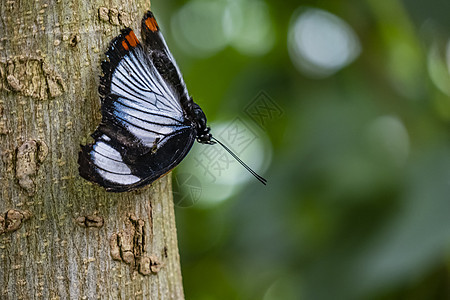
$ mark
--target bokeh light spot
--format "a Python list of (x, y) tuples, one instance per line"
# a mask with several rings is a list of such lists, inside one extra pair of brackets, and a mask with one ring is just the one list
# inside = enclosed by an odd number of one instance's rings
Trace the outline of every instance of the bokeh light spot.
[(301, 73), (309, 77), (320, 78), (329, 76), (335, 73), (352, 62), (359, 56), (361, 49), (359, 40), (352, 28), (343, 20), (332, 14), (322, 10), (309, 8), (301, 11), (291, 24), (288, 35), (288, 47), (291, 60)]
[(275, 32), (269, 12), (268, 6), (263, 1), (238, 1), (230, 4), (227, 13), (227, 22), (224, 22), (224, 31), (230, 35), (231, 39), (231, 45), (237, 50), (243, 54), (250, 55), (261, 55), (265, 54), (271, 50), (275, 42)]
[(205, 57), (210, 56), (221, 50), (228, 45), (229, 41), (228, 35), (223, 31), (223, 26), (226, 16), (226, 10), (227, 6), (226, 2), (218, 1), (191, 1), (179, 9), (173, 16), (171, 20), (171, 26), (173, 34), (181, 49), (192, 56), (201, 57)]
[[(440, 49), (437, 43), (433, 43), (428, 51), (427, 60), (428, 73), (432, 81), (437, 88), (448, 96), (450, 96), (450, 76), (449, 71), (445, 62), (445, 59), (441, 53), (440, 54)], [(450, 50), (447, 50), (447, 53), (450, 52)]]
[(392, 116), (381, 116), (376, 119), (369, 125), (368, 132), (368, 136), (371, 148), (378, 154), (392, 162), (398, 166), (404, 165), (409, 154), (410, 148), (409, 136), (406, 128), (399, 118)]
[[(211, 145), (204, 145), (195, 143), (187, 159), (180, 166), (180, 172), (194, 174), (199, 181), (202, 189), (198, 205), (209, 206), (221, 203), (236, 193), (243, 184), (253, 180), (256, 184), (260, 184), (255, 178), (228, 153), (219, 144)], [(226, 145), (257, 173), (260, 173), (270, 165), (271, 155), (271, 150), (270, 145), (265, 134), (259, 131), (240, 118), (234, 120), (226, 123), (212, 124), (213, 132), (214, 136)]]

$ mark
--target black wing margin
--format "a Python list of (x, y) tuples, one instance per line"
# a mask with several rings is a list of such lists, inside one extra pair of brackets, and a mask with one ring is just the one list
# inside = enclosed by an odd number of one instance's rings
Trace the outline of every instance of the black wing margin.
[(116, 37), (112, 40), (108, 49), (106, 53), (106, 59), (102, 62), (101, 67), (103, 75), (100, 78), (100, 82), (98, 90), (102, 104), (111, 91), (111, 86), (112, 76), (116, 68), (122, 59), (129, 51), (129, 50), (137, 47), (141, 47), (139, 41), (131, 28), (121, 29), (121, 34)]
[(189, 96), (187, 89), (180, 71), (173, 56), (170, 51), (161, 32), (152, 11), (147, 11), (141, 22), (141, 34), (143, 41), (143, 46), (145, 50), (151, 58), (153, 63), (158, 71), (167, 83), (169, 83), (173, 91), (178, 97), (184, 109), (186, 101), (192, 101)]

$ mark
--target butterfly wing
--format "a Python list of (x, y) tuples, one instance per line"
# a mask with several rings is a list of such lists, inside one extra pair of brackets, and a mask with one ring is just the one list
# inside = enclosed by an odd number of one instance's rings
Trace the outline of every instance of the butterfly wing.
[(106, 54), (107, 58), (102, 64), (103, 75), (100, 80), (99, 92), (102, 105), (102, 122), (92, 136), (96, 142), (82, 147), (79, 157), (79, 171), (81, 176), (105, 187), (108, 191), (120, 192), (134, 189), (150, 183), (174, 168), (187, 154), (195, 139), (196, 133), (190, 120), (186, 119), (182, 104), (183, 98), (187, 93), (182, 77), (167, 47), (151, 12), (144, 15), (142, 33), (144, 45), (140, 43), (131, 29), (126, 29), (112, 41)]
[(141, 33), (145, 50), (151, 58), (156, 68), (166, 82), (168, 82), (174, 93), (179, 97), (182, 107), (185, 108), (185, 102), (193, 102), (189, 95), (181, 73), (166, 43), (152, 12), (148, 11), (144, 16), (141, 23)]

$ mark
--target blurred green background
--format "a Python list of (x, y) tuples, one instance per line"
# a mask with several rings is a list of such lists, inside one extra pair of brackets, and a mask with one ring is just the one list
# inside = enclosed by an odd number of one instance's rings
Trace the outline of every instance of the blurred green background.
[(270, 1), (266, 0), (161, 1), (153, 0), (152, 5), (167, 41), (182, 71), (190, 93), (207, 115), (214, 135), (223, 141), (254, 169), (268, 179), (268, 186), (263, 186), (218, 147), (197, 144), (173, 175), (178, 234), (186, 299), (450, 299), (450, 41), (450, 2), (443, 0)]

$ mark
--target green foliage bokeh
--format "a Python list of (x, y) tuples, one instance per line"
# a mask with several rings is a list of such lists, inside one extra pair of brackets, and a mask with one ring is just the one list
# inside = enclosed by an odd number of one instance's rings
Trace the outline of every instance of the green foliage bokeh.
[[(201, 201), (177, 208), (177, 226), (186, 299), (450, 299), (450, 125), (450, 77), (448, 72), (449, 4), (445, 1), (376, 1), (275, 1), (237, 0), (233, 1), (215, 1), (217, 11), (231, 3), (262, 4), (268, 9), (268, 26), (260, 27), (270, 34), (266, 50), (248, 48), (250, 53), (235, 43), (247, 43), (258, 30), (239, 40), (225, 44), (211, 37), (204, 37), (216, 48), (203, 52), (192, 49), (186, 51), (176, 32), (177, 24), (173, 19), (182, 7), (193, 4), (197, 7), (212, 5), (209, 1), (152, 1), (152, 6), (161, 24), (168, 43), (179, 64), (189, 91), (213, 123), (230, 120), (243, 115), (246, 108), (262, 90), (282, 109), (282, 115), (268, 119), (263, 131), (272, 154), (265, 176), (269, 182), (265, 188), (255, 180), (249, 180), (232, 196), (213, 205), (202, 205)], [(296, 12), (307, 7), (323, 10), (344, 20), (355, 32), (362, 50), (353, 62), (324, 78), (314, 78), (303, 73), (294, 66), (288, 50), (288, 33)], [(198, 26), (227, 26), (212, 18), (194, 19)], [(189, 172), (187, 166), (196, 156), (192, 152), (176, 171)]]

